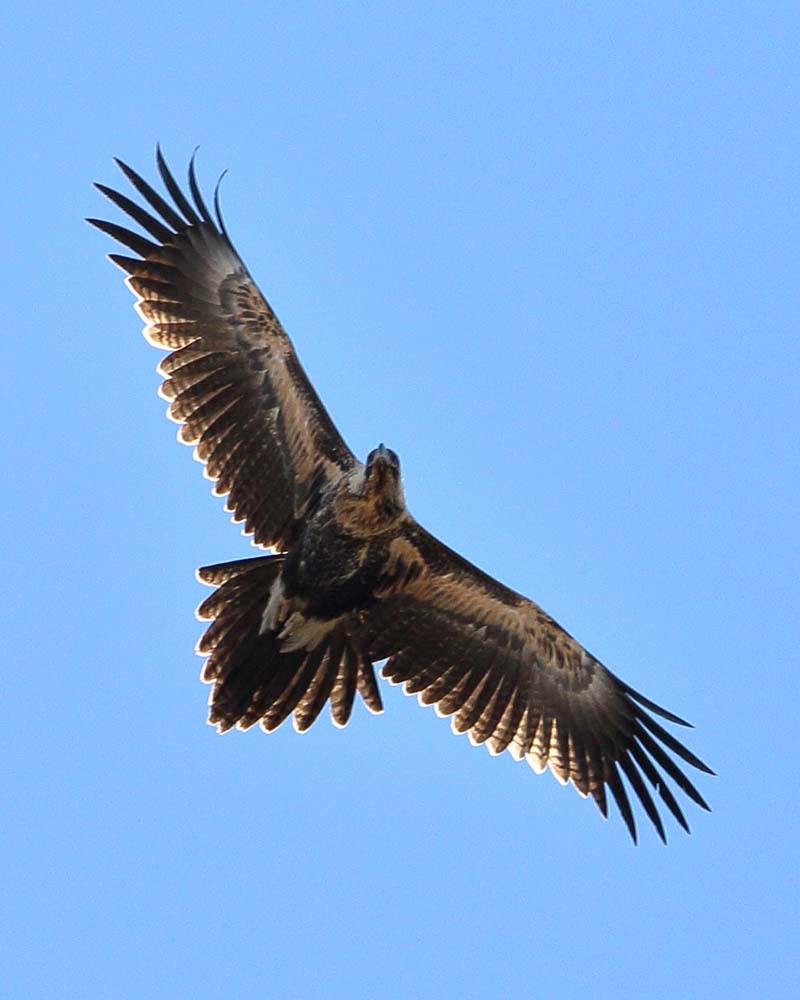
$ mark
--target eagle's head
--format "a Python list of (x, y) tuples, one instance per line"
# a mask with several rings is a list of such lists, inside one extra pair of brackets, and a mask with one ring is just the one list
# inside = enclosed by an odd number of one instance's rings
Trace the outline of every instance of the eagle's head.
[(336, 516), (344, 529), (358, 535), (376, 535), (392, 530), (406, 511), (406, 507), (400, 473), (400, 464), (397, 454), (382, 444), (367, 455), (366, 465), (359, 465), (348, 475), (345, 486), (337, 494), (334, 501)]
[(397, 454), (392, 450), (387, 448), (381, 443), (378, 447), (371, 451), (367, 457), (365, 471), (366, 481), (373, 481), (376, 485), (392, 481), (399, 482), (400, 478), (400, 463)]
[(405, 503), (401, 480), (399, 457), (393, 450), (387, 448), (382, 444), (368, 454), (364, 471), (363, 491), (365, 495), (370, 497), (387, 517), (398, 516), (405, 508)]

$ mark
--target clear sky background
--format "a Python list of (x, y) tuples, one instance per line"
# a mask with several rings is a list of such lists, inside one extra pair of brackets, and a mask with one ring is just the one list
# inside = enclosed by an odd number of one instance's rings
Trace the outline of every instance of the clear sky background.
[[(1, 997), (235, 997), (788, 997), (797, 983), (798, 455), (799, 10), (796, 4), (346, 3), (141, 3), (17, 5), (5, 15), (3, 66), (2, 384), (4, 668)], [(103, 259), (112, 242), (82, 223), (87, 214), (120, 218), (90, 182), (125, 184), (110, 160), (118, 154), (152, 178), (156, 140), (181, 175), (195, 144), (206, 190), (227, 167), (222, 204), (235, 243), (278, 312), (329, 410), (358, 456), (384, 440), (402, 456), (408, 502), (420, 521), (471, 560), (540, 603), (627, 682), (696, 724), (687, 741), (719, 774), (698, 782), (714, 813), (687, 806), (691, 838), (671, 823), (666, 849), (645, 822), (635, 848), (617, 815), (604, 823), (592, 804), (506, 755), (494, 760), (388, 684), (383, 718), (358, 707), (344, 732), (323, 717), (308, 734), (216, 733), (205, 724), (207, 690), (198, 680), (195, 566), (255, 554), (214, 498), (156, 397), (158, 353), (146, 344), (120, 273)]]

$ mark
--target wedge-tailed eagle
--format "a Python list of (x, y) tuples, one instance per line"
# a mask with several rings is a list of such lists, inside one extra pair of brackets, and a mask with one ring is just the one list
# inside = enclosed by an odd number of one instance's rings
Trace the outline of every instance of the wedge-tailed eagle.
[(166, 198), (123, 162), (115, 161), (142, 200), (138, 202), (102, 184), (96, 187), (143, 229), (146, 236), (108, 221), (88, 220), (137, 255), (110, 255), (125, 273), (151, 344), (170, 352), (159, 364), (169, 416), (180, 424), (179, 439), (192, 446), (233, 516), (268, 554), (199, 569), (199, 580), (217, 589), (199, 606), (198, 617), (211, 622), (197, 646), (206, 659), (201, 678), (212, 686), (209, 721), (222, 731), (256, 725), (271, 732), (292, 714), (297, 731), (309, 729), (327, 701), (335, 724), (347, 724), (357, 691), (371, 712), (383, 711), (373, 663), (386, 661), (381, 674), (452, 720), (452, 728), (497, 755), (504, 751), (592, 797), (605, 817), (609, 789), (634, 841), (637, 828), (623, 776), (662, 839), (666, 836), (652, 790), (682, 827), (689, 828), (671, 783), (704, 809), (709, 806), (672, 756), (702, 771), (711, 770), (652, 717), (688, 725), (618, 679), (533, 602), (493, 579), (427, 532), (406, 509), (397, 454), (381, 444), (362, 463), (350, 452), (301, 367), (290, 339), (233, 246), (220, 213), (217, 185), (213, 215), (201, 196), (192, 159), (188, 173), (189, 195), (180, 188), (158, 149), (156, 159)]

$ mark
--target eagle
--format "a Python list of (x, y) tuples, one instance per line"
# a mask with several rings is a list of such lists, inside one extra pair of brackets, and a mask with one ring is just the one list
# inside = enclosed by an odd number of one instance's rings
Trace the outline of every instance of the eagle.
[(381, 675), (452, 720), (452, 728), (495, 755), (505, 752), (591, 797), (606, 818), (609, 791), (635, 844), (637, 828), (628, 787), (664, 843), (667, 837), (656, 798), (688, 833), (690, 829), (673, 787), (705, 810), (710, 807), (677, 761), (712, 775), (710, 768), (653, 718), (684, 726), (690, 724), (641, 695), (610, 671), (532, 601), (492, 578), (425, 530), (406, 508), (398, 455), (381, 443), (361, 462), (350, 451), (301, 366), (290, 339), (233, 246), (221, 214), (218, 181), (210, 211), (199, 187), (193, 154), (188, 168), (188, 191), (179, 186), (157, 146), (156, 163), (164, 195), (120, 159), (114, 160), (140, 198), (131, 198), (103, 184), (96, 185), (142, 232), (96, 218), (87, 220), (136, 255), (110, 254), (110, 259), (124, 271), (149, 343), (170, 352), (158, 364), (169, 417), (180, 425), (178, 439), (192, 447), (234, 519), (266, 554), (204, 567), (196, 572), (201, 582), (215, 588), (196, 611), (209, 624), (196, 649), (205, 659), (201, 679), (212, 686), (208, 721), (222, 732), (256, 725), (271, 733), (291, 715), (297, 731), (308, 730), (328, 702), (334, 725), (347, 725), (357, 693), (373, 714), (384, 710), (373, 665), (383, 662)]

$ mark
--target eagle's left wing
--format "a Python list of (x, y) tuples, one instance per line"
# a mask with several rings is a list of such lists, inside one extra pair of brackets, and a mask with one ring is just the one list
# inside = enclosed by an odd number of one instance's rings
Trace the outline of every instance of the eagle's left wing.
[(158, 150), (157, 165), (171, 204), (125, 163), (116, 161), (147, 207), (104, 185), (96, 186), (147, 233), (147, 238), (117, 224), (95, 219), (88, 220), (139, 256), (110, 255), (112, 260), (128, 274), (127, 283), (137, 298), (137, 309), (145, 321), (145, 336), (153, 345), (173, 351), (158, 365), (164, 380), (160, 391), (170, 401), (169, 416), (181, 424), (179, 439), (195, 446), (196, 457), (205, 463), (207, 476), (215, 481), (214, 493), (228, 496), (227, 507), (257, 544), (286, 549), (311, 496), (326, 482), (357, 465), (301, 367), (290, 339), (231, 243), (221, 217), (216, 194), (212, 216), (199, 191), (192, 162), (189, 171), (190, 199), (177, 184)]
[(689, 725), (633, 690), (604, 667), (537, 605), (491, 578), (410, 520), (405, 531), (392, 542), (381, 602), (363, 614), (363, 641), (373, 662), (388, 657), (382, 675), (452, 719), (453, 731), (468, 733), (473, 744), (485, 743), (493, 755), (507, 750), (517, 759), (525, 758), (537, 773), (548, 767), (563, 784), (571, 781), (583, 796), (592, 795), (603, 815), (607, 815), (606, 786), (610, 790), (635, 841), (635, 820), (620, 772), (624, 775), (662, 839), (666, 839), (663, 824), (645, 780), (650, 783), (677, 821), (688, 830), (687, 822), (669, 786), (667, 777), (706, 810), (705, 800), (664, 748), (708, 774), (710, 769), (652, 718), (650, 711), (676, 724)]

